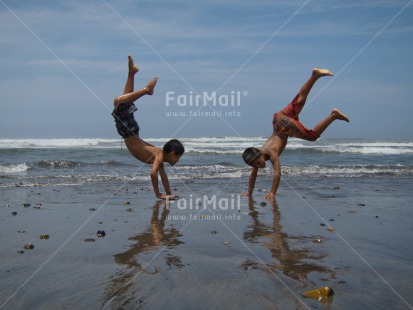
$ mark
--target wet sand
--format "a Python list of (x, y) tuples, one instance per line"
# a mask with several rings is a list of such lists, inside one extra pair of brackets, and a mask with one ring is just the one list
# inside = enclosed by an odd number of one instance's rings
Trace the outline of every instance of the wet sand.
[[(9, 309), (206, 309), (409, 309), (413, 304), (411, 276), (413, 272), (412, 226), (410, 220), (413, 216), (411, 182), (384, 179), (348, 181), (344, 179), (304, 180), (284, 179), (275, 203), (263, 200), (258, 189), (267, 187), (268, 179), (262, 178), (257, 184), (253, 201), (236, 196), (245, 190), (245, 179), (199, 180), (187, 183), (173, 182), (181, 199), (168, 204), (157, 201), (144, 183), (124, 184), (109, 183), (78, 186), (2, 187), (2, 204), (0, 208), (0, 238), (2, 250), (0, 256), (0, 309)], [(334, 296), (320, 302), (303, 296), (303, 292), (327, 285), (335, 291)], [(105, 237), (100, 238), (95, 234), (100, 230), (105, 230)], [(23, 245), (34, 244), (34, 249), (24, 249)], [(40, 240), (41, 234), (48, 234), (50, 239)]]

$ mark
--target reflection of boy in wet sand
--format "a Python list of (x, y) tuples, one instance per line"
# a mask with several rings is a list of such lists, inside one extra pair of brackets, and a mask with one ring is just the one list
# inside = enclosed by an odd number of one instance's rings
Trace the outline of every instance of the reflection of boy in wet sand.
[[(164, 227), (167, 223), (167, 217), (169, 213), (169, 209), (166, 201), (162, 200), (156, 202), (153, 208), (150, 226), (149, 228), (135, 236), (128, 238), (128, 240), (136, 242), (130, 248), (121, 253), (114, 255), (115, 262), (120, 265), (127, 265), (127, 269), (121, 268), (111, 277), (107, 288), (105, 289), (102, 308), (107, 309), (114, 299), (121, 307), (109, 307), (122, 309), (130, 308), (132, 296), (136, 296), (137, 292), (143, 295), (145, 291), (143, 287), (147, 288), (146, 292), (151, 289), (151, 284), (161, 282), (163, 278), (146, 279), (144, 282), (136, 280), (142, 271), (153, 273), (173, 267), (181, 268), (183, 266), (181, 257), (177, 255), (171, 249), (176, 247), (182, 243), (179, 238), (182, 236), (178, 230), (170, 225), (172, 227)], [(159, 257), (164, 257), (165, 262), (163, 266), (156, 267), (152, 262), (160, 263)], [(145, 258), (152, 257), (149, 261)]]
[(274, 172), (274, 178), (270, 193), (263, 197), (272, 199), (276, 194), (280, 179), (281, 173), (279, 158), (287, 144), (288, 137), (294, 137), (310, 141), (316, 141), (320, 136), (331, 123), (336, 120), (343, 120), (349, 123), (349, 119), (337, 109), (333, 109), (331, 113), (311, 130), (302, 125), (299, 119), (299, 114), (303, 108), (308, 95), (314, 84), (320, 77), (333, 75), (329, 70), (315, 68), (307, 82), (303, 85), (298, 94), (289, 105), (282, 110), (274, 114), (273, 123), (273, 132), (261, 148), (247, 148), (242, 155), (245, 163), (253, 167), (249, 179), (249, 188), (247, 193), (242, 195), (248, 196), (252, 195), (259, 168), (265, 168), (265, 161), (270, 160), (273, 166)]
[[(134, 118), (133, 114), (137, 109), (133, 102), (145, 95), (152, 95), (158, 79), (157, 76), (142, 89), (134, 92), (134, 76), (139, 70), (129, 54), (129, 69), (126, 84), (122, 95), (114, 99), (114, 110), (112, 115), (115, 119), (117, 131), (124, 139), (125, 144), (132, 155), (137, 159), (142, 162), (153, 165), (150, 175), (155, 195), (159, 198), (164, 199), (168, 198), (172, 199), (175, 197), (171, 192), (168, 179), (164, 169), (164, 162), (168, 163), (172, 166), (176, 164), (184, 152), (184, 147), (179, 141), (174, 139), (169, 141), (164, 145), (162, 150), (146, 142), (139, 137), (139, 126)], [(159, 173), (166, 195), (160, 193), (158, 186), (158, 173)]]
[(281, 220), (281, 215), (279, 207), (274, 199), (271, 200), (273, 217), (273, 222), (270, 226), (259, 220), (264, 216), (255, 208), (253, 198), (249, 197), (248, 201), (249, 209), (249, 214), (252, 220), (252, 225), (248, 226), (249, 230), (244, 231), (244, 240), (255, 244), (259, 239), (261, 245), (270, 251), (275, 262), (267, 264), (267, 267), (276, 269), (274, 271), (280, 270), (285, 275), (297, 281), (304, 282), (310, 273), (319, 273), (334, 278), (335, 274), (333, 271), (318, 264), (326, 257), (326, 254), (318, 255), (305, 248), (299, 249), (294, 246), (289, 244), (289, 241), (300, 240), (309, 242), (313, 238), (304, 236), (292, 236), (282, 231)]
[[(153, 208), (152, 213), (150, 228), (145, 231), (140, 233), (134, 237), (130, 237), (129, 240), (138, 241), (131, 248), (124, 252), (114, 255), (117, 264), (125, 264), (131, 266), (135, 266), (137, 265), (135, 256), (156, 249), (161, 246), (163, 246), (171, 248), (182, 243), (178, 238), (182, 236), (177, 229), (173, 227), (165, 229), (165, 225), (167, 221), (167, 217), (169, 213), (169, 209), (167, 206), (167, 202), (162, 200), (156, 202)], [(165, 207), (161, 210), (161, 206)]]

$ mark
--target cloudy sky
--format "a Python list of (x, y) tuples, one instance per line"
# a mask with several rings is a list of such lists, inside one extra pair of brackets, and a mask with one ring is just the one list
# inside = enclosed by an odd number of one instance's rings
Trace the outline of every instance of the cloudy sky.
[(272, 132), (272, 114), (289, 103), (309, 76), (313, 67), (329, 68), (336, 76), (321, 78), (315, 86), (301, 115), (302, 122), (310, 128), (337, 107), (350, 117), (351, 123), (335, 122), (323, 135), (329, 138), (413, 139), (413, 1), (403, 0), (256, 0), (169, 1), (111, 0), (82, 1), (0, 0), (0, 128), (1, 138), (118, 138), (111, 114), (114, 97), (122, 94), (127, 72), (127, 55), (131, 53), (140, 69), (135, 80), (135, 88), (141, 88), (156, 75), (160, 78), (154, 95), (141, 98), (137, 103), (139, 109), (135, 114), (144, 137), (267, 136)]

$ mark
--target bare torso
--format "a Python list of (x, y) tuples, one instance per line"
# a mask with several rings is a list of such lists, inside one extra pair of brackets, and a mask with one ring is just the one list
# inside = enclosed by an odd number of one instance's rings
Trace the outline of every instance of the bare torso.
[(280, 156), (288, 142), (288, 136), (279, 136), (274, 133), (267, 139), (267, 140), (264, 144), (260, 149), (263, 154), (264, 154), (265, 158), (265, 160), (270, 160), (272, 155), (275, 155)]
[(140, 138), (136, 136), (132, 136), (124, 139), (125, 144), (132, 155), (138, 160), (145, 163), (150, 164), (154, 163), (155, 158), (162, 155), (162, 150), (146, 142)]

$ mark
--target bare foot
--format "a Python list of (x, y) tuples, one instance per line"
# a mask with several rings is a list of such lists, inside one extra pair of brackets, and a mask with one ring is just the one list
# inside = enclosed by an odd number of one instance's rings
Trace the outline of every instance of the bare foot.
[(324, 76), (333, 76), (333, 73), (328, 70), (329, 69), (324, 69), (314, 68), (312, 72), (312, 75), (318, 78)]
[(147, 92), (148, 95), (152, 95), (154, 93), (154, 89), (158, 79), (158, 77), (156, 77), (151, 81), (149, 82), (145, 88)]
[(340, 111), (337, 109), (333, 109), (332, 114), (335, 120), (336, 119), (343, 120), (347, 122), (350, 122), (349, 118)]
[(129, 74), (133, 74), (132, 75), (136, 74), (139, 70), (139, 69), (134, 63), (134, 61), (132, 57), (130, 56), (132, 55), (128, 55), (128, 60)]

